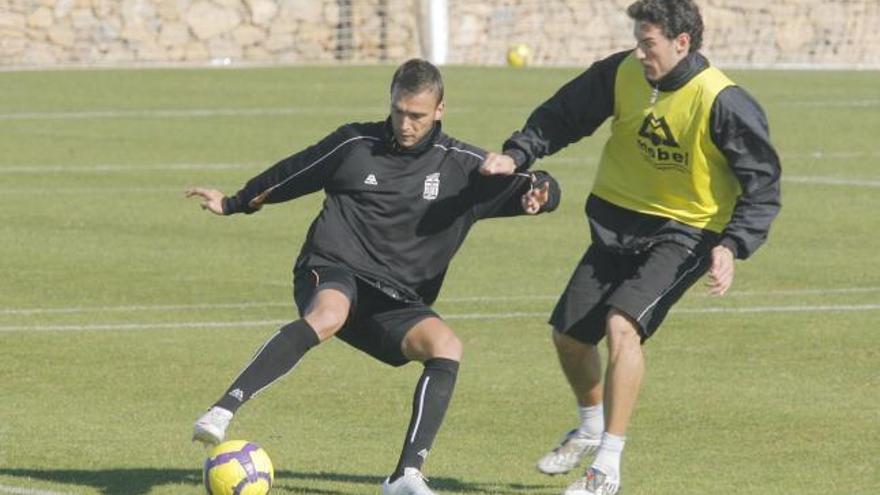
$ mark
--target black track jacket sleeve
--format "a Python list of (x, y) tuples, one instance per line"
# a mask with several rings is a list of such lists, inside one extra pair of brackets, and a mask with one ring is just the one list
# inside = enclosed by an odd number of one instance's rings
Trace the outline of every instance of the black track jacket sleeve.
[(614, 87), (617, 68), (630, 51), (625, 51), (610, 56), (593, 64), (584, 72), (563, 86), (550, 98), (533, 111), (522, 130), (513, 133), (503, 145), (503, 152), (513, 158), (518, 169), (527, 169), (538, 159), (556, 152), (570, 144), (594, 133), (606, 119), (613, 115), (614, 107)]
[(557, 181), (549, 173), (542, 171), (534, 171), (534, 184), (531, 175), (527, 176), (516, 175), (511, 177), (483, 176), (475, 169), (471, 174), (471, 182), (476, 185), (474, 215), (477, 220), (489, 218), (515, 216), (524, 214), (521, 198), (531, 187), (540, 188), (545, 184), (549, 184), (549, 196), (548, 200), (538, 213), (551, 212), (556, 209), (561, 200), (561, 189)]
[(722, 235), (721, 243), (731, 248), (738, 259), (746, 259), (766, 241), (771, 223), (781, 209), (780, 188), (781, 165), (776, 152), (770, 142), (768, 124), (765, 114), (757, 102), (740, 87), (732, 86), (721, 91), (713, 105), (710, 124), (713, 141), (725, 156), (731, 169), (739, 180), (742, 192), (737, 201), (731, 219)]
[(224, 214), (244, 213), (249, 214), (258, 210), (265, 204), (284, 202), (322, 189), (327, 181), (334, 173), (344, 158), (346, 150), (344, 145), (355, 139), (366, 139), (353, 132), (349, 126), (343, 126), (316, 144), (282, 160), (247, 182), (245, 186), (234, 195), (224, 198), (223, 205)]

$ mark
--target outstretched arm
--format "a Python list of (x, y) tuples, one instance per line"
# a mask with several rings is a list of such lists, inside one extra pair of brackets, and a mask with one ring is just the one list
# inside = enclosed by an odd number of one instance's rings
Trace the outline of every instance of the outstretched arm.
[(614, 86), (618, 66), (631, 51), (625, 51), (610, 56), (593, 64), (587, 70), (564, 85), (550, 98), (534, 110), (521, 130), (515, 132), (503, 144), (503, 154), (511, 160), (509, 162), (491, 154), (487, 156), (484, 173), (493, 170), (507, 170), (511, 161), (518, 170), (528, 169), (536, 160), (555, 153), (568, 145), (594, 133), (604, 121), (614, 113)]
[(516, 216), (526, 214), (532, 215), (552, 211), (558, 206), (561, 198), (561, 190), (557, 181), (549, 173), (542, 171), (536, 171), (530, 173), (518, 172), (507, 177), (485, 177), (475, 173), (474, 206), (475, 215), (478, 219), (498, 217)]
[(361, 140), (375, 138), (364, 134), (351, 125), (341, 127), (317, 143), (278, 162), (247, 182), (243, 188), (233, 195), (222, 197), (218, 210), (220, 214), (229, 215), (239, 213), (251, 214), (259, 210), (265, 204), (274, 204), (294, 199), (321, 189), (325, 186), (355, 144)]

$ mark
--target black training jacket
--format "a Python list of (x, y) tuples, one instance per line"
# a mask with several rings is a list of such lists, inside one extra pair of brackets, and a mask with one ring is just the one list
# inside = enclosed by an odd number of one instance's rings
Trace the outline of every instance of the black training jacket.
[[(621, 208), (593, 195), (588, 198), (587, 211), (593, 239), (614, 250), (639, 251), (661, 240), (675, 240), (691, 247), (701, 242), (719, 242), (731, 248), (738, 258), (747, 258), (766, 240), (771, 223), (780, 210), (780, 184), (781, 166), (776, 152), (770, 142), (767, 119), (759, 104), (744, 90), (737, 86), (730, 86), (719, 93), (712, 107), (710, 129), (713, 141), (726, 158), (742, 189), (730, 221), (718, 240), (717, 234), (668, 219), (644, 214)], [(606, 120), (614, 114), (614, 91), (617, 68), (632, 50), (618, 53), (597, 62), (565, 85), (532, 113), (521, 131), (515, 132), (503, 145), (504, 153), (513, 157), (519, 168), (528, 168), (537, 159), (554, 153), (572, 143), (592, 134)], [(689, 55), (655, 86), (661, 92), (675, 91), (710, 65), (701, 54), (694, 52)]]
[[(339, 266), (347, 268), (360, 278), (403, 300), (431, 303), (436, 299), (449, 264), (473, 224), (480, 219), (524, 214), (520, 197), (530, 189), (531, 178), (526, 176), (482, 176), (478, 171), (486, 152), (443, 134), (439, 121), (423, 142), (410, 149), (398, 148), (387, 120), (383, 122), (347, 124), (341, 127), (318, 143), (279, 162), (249, 181), (236, 195), (224, 198), (224, 213), (253, 213), (264, 204), (283, 202), (323, 189), (325, 193), (323, 208), (313, 222), (296, 263), (296, 269), (312, 266)], [(552, 211), (559, 204), (560, 192), (557, 182), (545, 172), (536, 172), (537, 181), (550, 183), (551, 198), (541, 211)]]

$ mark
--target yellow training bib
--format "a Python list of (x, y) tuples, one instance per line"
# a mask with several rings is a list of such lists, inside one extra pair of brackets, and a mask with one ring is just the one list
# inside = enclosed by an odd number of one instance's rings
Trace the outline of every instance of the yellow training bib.
[(679, 89), (669, 93), (661, 92), (655, 103), (651, 101), (652, 88), (645, 78), (640, 64), (631, 53), (618, 68), (615, 86), (615, 104), (611, 137), (604, 147), (593, 191), (598, 196), (616, 205), (639, 212), (671, 218), (688, 225), (721, 233), (728, 223), (741, 189), (725, 158), (712, 141), (709, 125), (712, 106), (719, 92), (734, 83), (715, 67), (705, 69)]

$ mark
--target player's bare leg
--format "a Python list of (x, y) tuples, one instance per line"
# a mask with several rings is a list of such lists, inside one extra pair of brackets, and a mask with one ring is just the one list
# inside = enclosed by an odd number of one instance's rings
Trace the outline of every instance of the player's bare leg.
[(601, 404), (603, 399), (602, 378), (602, 361), (597, 346), (584, 343), (557, 331), (552, 332), (553, 339), (561, 367), (579, 405), (584, 406), (591, 406)]
[(440, 358), (449, 359), (455, 361), (460, 361), (463, 353), (462, 343), (452, 330), (441, 319), (432, 317), (422, 320), (409, 331), (403, 341), (402, 350), (405, 357), (414, 361), (424, 362), (431, 359)]
[(307, 309), (304, 318), (315, 331), (322, 343), (337, 333), (345, 323), (350, 310), (350, 302), (343, 292), (333, 289), (325, 289), (317, 292), (312, 302)]
[(595, 459), (583, 477), (574, 482), (566, 491), (564, 495), (580, 495), (601, 494), (612, 495), (617, 492), (620, 486), (620, 461), (625, 442), (625, 434), (634, 410), (645, 372), (644, 359), (641, 346), (641, 337), (637, 324), (628, 316), (613, 308), (607, 317), (608, 363), (605, 386), (606, 431), (602, 437), (602, 441)]
[(562, 370), (576, 398), (581, 418), (581, 424), (567, 433), (556, 447), (537, 461), (537, 468), (540, 472), (551, 475), (567, 473), (578, 465), (583, 458), (595, 452), (599, 445), (604, 425), (602, 406), (602, 398), (603, 392), (601, 380), (602, 376), (601, 357), (596, 346), (585, 343), (554, 330), (552, 336)]
[(634, 410), (644, 375), (645, 368), (640, 335), (637, 324), (629, 317), (619, 311), (611, 309), (607, 321), (608, 357), (609, 361), (606, 373), (605, 393), (606, 413), (606, 431), (615, 435), (624, 436)]

